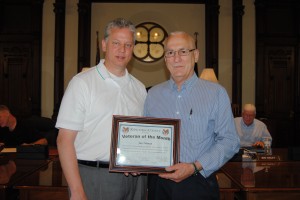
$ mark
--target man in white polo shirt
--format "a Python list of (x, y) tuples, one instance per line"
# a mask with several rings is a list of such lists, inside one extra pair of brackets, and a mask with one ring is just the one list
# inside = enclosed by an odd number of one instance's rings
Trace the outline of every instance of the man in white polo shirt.
[(126, 176), (122, 173), (109, 173), (108, 169), (108, 165), (110, 154), (110, 149), (112, 122), (112, 115), (123, 115), (142, 116), (144, 102), (146, 95), (146, 90), (144, 85), (134, 77), (128, 73), (126, 67), (131, 59), (135, 40), (135, 26), (130, 22), (124, 19), (115, 19), (106, 26), (104, 39), (102, 41), (102, 49), (105, 53), (105, 58), (100, 61), (98, 65), (84, 72), (78, 74), (72, 78), (64, 95), (57, 120), (56, 127), (60, 129), (57, 141), (57, 145), (60, 159), (64, 174), (68, 183), (71, 199), (106, 200), (108, 199), (113, 200), (125, 199), (123, 200), (145, 199), (146, 184), (143, 176)]

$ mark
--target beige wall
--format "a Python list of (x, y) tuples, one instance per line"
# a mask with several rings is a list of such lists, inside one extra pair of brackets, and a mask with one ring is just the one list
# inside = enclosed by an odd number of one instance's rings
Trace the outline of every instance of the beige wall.
[(53, 6), (54, 0), (44, 0), (43, 19), (42, 42), (42, 70), (41, 76), (42, 74), (41, 83), (42, 83), (41, 88), (42, 88), (41, 95), (42, 95), (41, 100), (41, 110), (42, 116), (51, 117), (53, 112), (54, 92), (54, 38), (55, 22), (54, 17)]
[(78, 42), (77, 44), (78, 38), (78, 16), (77, 1), (71, 0), (67, 1), (66, 2), (66, 8), (65, 29), (65, 51), (64, 53), (65, 57), (64, 64), (65, 70), (64, 68), (65, 77), (64, 84), (66, 88), (70, 80), (77, 72), (77, 66)]
[(245, 13), (243, 17), (243, 47), (242, 52), (243, 50), (242, 58), (243, 56), (242, 71), (242, 78), (243, 76), (242, 85), (242, 102), (243, 104), (248, 103), (255, 103), (255, 60), (256, 58), (255, 53), (256, 55), (255, 46), (255, 8), (252, 0), (246, 0), (245, 2), (244, 0), (245, 9)]
[(218, 79), (220, 84), (224, 87), (225, 87), (230, 98), (231, 98), (232, 94), (232, 5), (232, 0), (220, 0), (219, 2), (221, 6), (220, 5), (219, 26), (219, 68)]
[[(198, 31), (198, 46), (201, 56), (198, 65), (200, 74), (205, 65), (205, 6), (196, 4), (158, 4), (131, 4), (93, 3), (92, 10), (91, 47), (91, 65), (95, 65), (96, 37), (96, 31), (99, 31), (99, 38), (103, 38), (103, 30), (106, 23), (112, 19), (118, 17), (122, 17), (130, 19), (133, 23), (138, 24), (144, 22), (154, 22), (159, 24), (165, 28), (167, 32), (178, 30), (183, 30), (193, 35)], [(54, 0), (44, 0), (43, 32), (42, 73), (42, 116), (51, 117), (53, 110), (54, 46), (54, 19), (53, 6)], [(231, 0), (220, 0), (219, 37), (219, 83), (225, 87), (230, 97), (232, 92), (231, 86), (232, 82), (232, 17)], [(243, 101), (254, 101), (254, 82), (255, 78), (254, 65), (255, 48), (254, 27), (254, 9), (252, 0), (244, 0), (245, 7), (243, 39), (243, 92)], [(78, 25), (77, 0), (67, 0), (66, 17), (65, 44), (65, 87), (77, 71), (77, 49)], [(135, 59), (130, 62), (129, 71), (146, 85), (146, 87), (154, 85), (164, 81), (168, 79), (169, 75), (165, 68), (163, 59), (157, 62), (150, 64), (145, 64)]]
[[(125, 4), (127, 9), (124, 9), (124, 4), (98, 3), (93, 3), (92, 10), (91, 36), (92, 40), (91, 51), (91, 63), (95, 65), (96, 37), (96, 31), (99, 31), (99, 38), (103, 38), (103, 30), (106, 24), (111, 20), (117, 17), (123, 17), (130, 20), (137, 25), (143, 22), (155, 22), (162, 26), (168, 33), (173, 31), (184, 30), (192, 35), (196, 32), (198, 32), (198, 47), (201, 53), (201, 58), (198, 63), (199, 68), (203, 68), (205, 64), (205, 45), (204, 41), (205, 37), (205, 32), (203, 31), (205, 27), (205, 9), (204, 5), (182, 4), (159, 4), (159, 6), (156, 4), (137, 4), (131, 3)], [(162, 59), (157, 62), (146, 64), (137, 60), (138, 59), (133, 58), (129, 67), (129, 71), (146, 85), (146, 87), (152, 86), (162, 82), (168, 79), (169, 75), (165, 67), (164, 60)], [(101, 52), (101, 58), (103, 58), (103, 54)]]

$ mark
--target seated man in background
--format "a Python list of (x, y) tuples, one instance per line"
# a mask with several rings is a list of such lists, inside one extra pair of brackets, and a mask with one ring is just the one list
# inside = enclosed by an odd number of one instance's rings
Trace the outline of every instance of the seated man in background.
[(0, 105), (0, 142), (1, 142), (5, 144), (5, 146), (14, 147), (19, 145), (28, 144), (36, 144), (47, 145), (48, 143), (46, 138), (39, 134), (38, 130), (32, 127), (24, 120), (18, 119), (13, 115), (11, 113), (8, 107), (4, 105)]
[(256, 107), (252, 104), (245, 104), (242, 111), (242, 117), (236, 117), (235, 119), (235, 123), (238, 134), (240, 138), (240, 146), (243, 147), (249, 147), (251, 146), (264, 148), (263, 138), (266, 137), (273, 139), (272, 138), (265, 124), (261, 121), (257, 119), (255, 119), (256, 115)]

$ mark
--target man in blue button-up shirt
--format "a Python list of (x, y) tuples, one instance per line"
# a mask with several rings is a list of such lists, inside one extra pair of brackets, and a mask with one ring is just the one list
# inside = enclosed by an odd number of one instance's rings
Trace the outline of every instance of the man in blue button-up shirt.
[(193, 37), (184, 32), (174, 32), (169, 35), (165, 42), (165, 59), (166, 65), (171, 75), (170, 80), (153, 87), (149, 91), (145, 104), (145, 116), (151, 117), (168, 118), (175, 118), (181, 120), (180, 141), (180, 163), (173, 165), (165, 169), (171, 173), (164, 173), (157, 175), (150, 175), (149, 188), (149, 200), (156, 199), (196, 199), (219, 199), (219, 190), (217, 181), (214, 173), (224, 165), (239, 149), (239, 138), (236, 131), (229, 98), (226, 91), (221, 85), (198, 78), (194, 72), (194, 64), (198, 61), (199, 55), (199, 50), (195, 48), (195, 43)]
[(253, 147), (251, 146), (257, 147), (264, 148), (264, 138), (268, 138), (271, 144), (272, 138), (268, 130), (266, 125), (261, 121), (257, 119), (255, 119), (256, 115), (256, 107), (252, 104), (245, 104), (243, 108), (242, 115), (242, 117), (238, 117), (234, 118), (237, 131), (240, 138), (240, 143), (241, 147)]

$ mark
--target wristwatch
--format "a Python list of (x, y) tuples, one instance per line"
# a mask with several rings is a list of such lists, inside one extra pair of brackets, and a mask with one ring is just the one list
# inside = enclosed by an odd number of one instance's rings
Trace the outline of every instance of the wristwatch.
[(193, 176), (197, 176), (198, 175), (200, 171), (197, 167), (195, 163), (193, 162), (192, 164), (194, 168), (194, 171)]

